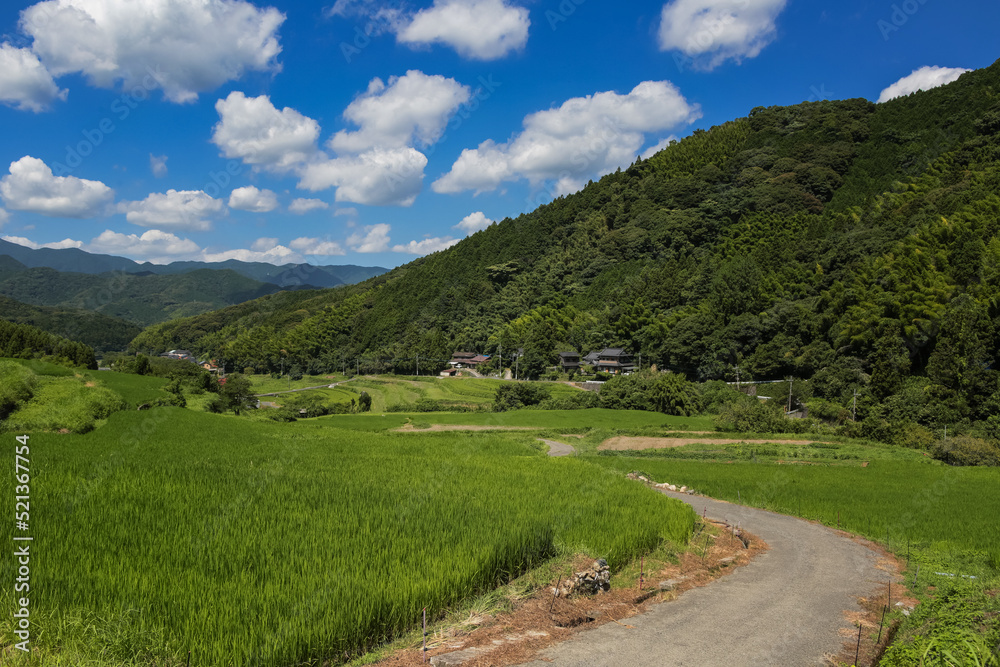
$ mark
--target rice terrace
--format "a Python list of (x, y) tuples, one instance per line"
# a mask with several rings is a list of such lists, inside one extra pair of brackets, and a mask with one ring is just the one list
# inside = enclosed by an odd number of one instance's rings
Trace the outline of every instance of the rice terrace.
[(1000, 3), (749, 0), (411, 0), (19, 0), (0, 10), (0, 462), (0, 506), (0, 667), (759, 667), (1000, 667), (1000, 70)]

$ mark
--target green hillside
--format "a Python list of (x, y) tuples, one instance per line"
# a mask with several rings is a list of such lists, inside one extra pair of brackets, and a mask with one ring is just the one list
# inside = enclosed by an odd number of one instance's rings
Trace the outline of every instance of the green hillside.
[(62, 272), (47, 268), (17, 268), (15, 261), (0, 265), (0, 294), (28, 304), (66, 309), (82, 309), (125, 320), (136, 325), (145, 326), (178, 317), (195, 315), (277, 292), (282, 288), (244, 277), (231, 270), (214, 270), (204, 269), (176, 275), (147, 275), (116, 272), (96, 274)]
[(1000, 328), (1000, 66), (999, 62), (945, 86), (877, 105), (862, 99), (754, 109), (748, 116), (692, 135), (651, 157), (515, 219), (506, 219), (446, 250), (417, 260), (356, 286), (284, 302), (271, 298), (150, 328), (132, 342), (135, 350), (153, 350), (177, 344), (262, 369), (279, 367), (282, 357), (335, 369), (342, 358), (363, 358), (373, 370), (411, 371), (416, 354), (433, 366), (459, 348), (487, 353), (524, 346), (554, 363), (559, 350), (621, 346), (642, 356), (644, 362), (683, 372), (692, 380), (735, 379), (737, 366), (744, 379), (812, 378), (806, 394), (843, 409), (858, 389), (858, 419), (870, 418), (870, 428), (913, 421), (928, 427), (987, 420), (1000, 406), (997, 375), (992, 369)]
[(120, 350), (124, 350), (132, 339), (141, 332), (142, 327), (122, 319), (80, 309), (34, 306), (0, 295), (0, 318), (16, 323), (29, 324), (49, 333), (81, 342), (99, 352)]

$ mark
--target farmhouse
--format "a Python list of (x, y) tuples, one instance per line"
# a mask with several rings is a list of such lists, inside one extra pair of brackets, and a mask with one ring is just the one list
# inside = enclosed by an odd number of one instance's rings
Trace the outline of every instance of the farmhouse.
[(560, 366), (562, 371), (566, 372), (579, 370), (581, 364), (580, 355), (576, 352), (562, 352), (559, 354), (560, 360)]
[(457, 369), (466, 368), (474, 369), (489, 359), (489, 356), (467, 352), (460, 352), (456, 351), (448, 364)]
[(629, 373), (633, 372), (636, 368), (634, 364), (632, 355), (619, 348), (606, 348), (600, 352), (597, 364), (595, 368), (599, 371), (611, 374)]
[(174, 359), (191, 361), (192, 362), (198, 362), (189, 350), (175, 349), (159, 355), (160, 357)]

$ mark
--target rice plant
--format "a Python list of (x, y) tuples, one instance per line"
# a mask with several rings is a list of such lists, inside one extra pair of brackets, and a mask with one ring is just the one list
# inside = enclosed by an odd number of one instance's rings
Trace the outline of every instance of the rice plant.
[[(54, 665), (72, 655), (78, 664), (113, 665), (181, 664), (190, 650), (193, 665), (286, 666), (356, 655), (415, 625), (424, 606), (432, 617), (459, 601), (505, 581), (555, 553), (583, 551), (617, 566), (666, 540), (687, 541), (695, 519), (690, 508), (579, 460), (551, 460), (538, 454), (524, 435), (438, 433), (421, 435), (341, 430), (335, 419), (276, 425), (165, 408), (115, 414), (104, 427), (84, 436), (32, 435), (32, 549), (40, 556), (32, 572), (33, 641)], [(8, 641), (14, 601), (12, 587), (1, 588), (2, 636)], [(14, 579), (13, 560), (0, 560), (0, 582)], [(13, 497), (12, 481), (3, 477), (0, 492)]]

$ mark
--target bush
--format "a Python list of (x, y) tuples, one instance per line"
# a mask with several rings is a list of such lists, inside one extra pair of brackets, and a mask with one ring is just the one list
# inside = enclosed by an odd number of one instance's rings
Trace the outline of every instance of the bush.
[(791, 422), (800, 420), (787, 420), (784, 416), (784, 406), (778, 401), (762, 401), (754, 397), (742, 396), (742, 398), (731, 401), (723, 405), (715, 421), (717, 430), (726, 432), (749, 433), (778, 433), (796, 429), (800, 426)]
[(496, 412), (501, 412), (539, 404), (550, 397), (550, 391), (547, 387), (523, 382), (508, 382), (497, 388), (492, 409)]
[(4, 418), (16, 409), (21, 404), (31, 399), (38, 384), (38, 377), (31, 370), (18, 363), (4, 360), (0, 365), (0, 419)]
[(951, 465), (960, 466), (1000, 466), (1000, 448), (995, 441), (989, 441), (969, 436), (958, 436), (948, 440), (940, 442), (934, 447), (934, 457)]
[(582, 391), (577, 393), (557, 398), (549, 398), (532, 407), (543, 410), (569, 410), (595, 408), (600, 406), (600, 400), (597, 392), (586, 391)]

